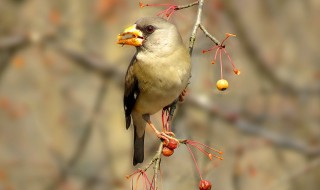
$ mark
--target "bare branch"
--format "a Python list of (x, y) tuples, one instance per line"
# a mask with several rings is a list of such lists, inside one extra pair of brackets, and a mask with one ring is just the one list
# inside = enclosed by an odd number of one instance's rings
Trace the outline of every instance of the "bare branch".
[(195, 2), (185, 5), (178, 6), (173, 10), (179, 10), (191, 7), (199, 4), (199, 1), (195, 1)]
[(21, 35), (14, 35), (5, 37), (1, 39), (0, 40), (0, 50), (6, 50), (10, 49), (15, 48), (18, 46), (22, 46), (22, 45), (27, 43), (28, 42), (28, 38), (27, 35), (23, 35), (23, 34)]
[(154, 167), (154, 171), (155, 179), (154, 177), (155, 183), (155, 189), (157, 190), (158, 188), (158, 179), (157, 181), (158, 176), (158, 172), (160, 168), (161, 155), (163, 147), (162, 141), (159, 146), (159, 148), (155, 156), (156, 158)]
[(110, 66), (113, 65), (95, 57), (86, 55), (67, 48), (61, 47), (63, 46), (59, 46), (55, 48), (65, 56), (72, 60), (78, 65), (84, 68), (95, 72), (105, 77), (123, 76), (126, 73), (119, 71), (121, 70), (114, 68), (116, 67)]
[(220, 43), (214, 36), (210, 34), (202, 24), (200, 24), (199, 27), (204, 33), (207, 37), (211, 39), (216, 45), (219, 45)]
[(12, 56), (15, 53), (11, 51), (3, 51), (5, 52), (1, 52), (0, 55), (0, 82), (5, 71), (9, 64), (9, 61)]
[(198, 10), (196, 19), (193, 29), (192, 33), (189, 40), (189, 54), (192, 55), (194, 45), (196, 38), (196, 34), (200, 24), (201, 24), (201, 19), (203, 7), (204, 0), (199, 0)]

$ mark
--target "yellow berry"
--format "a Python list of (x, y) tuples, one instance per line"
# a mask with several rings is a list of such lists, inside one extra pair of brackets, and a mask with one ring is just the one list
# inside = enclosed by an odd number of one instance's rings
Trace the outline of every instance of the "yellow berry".
[(227, 80), (223, 79), (221, 79), (217, 81), (216, 85), (218, 90), (223, 91), (227, 89), (228, 88), (228, 84)]

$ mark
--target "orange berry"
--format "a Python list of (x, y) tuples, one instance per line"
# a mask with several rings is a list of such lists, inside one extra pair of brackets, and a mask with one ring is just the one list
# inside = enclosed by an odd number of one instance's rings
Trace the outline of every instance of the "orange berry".
[(174, 152), (174, 150), (169, 148), (165, 146), (164, 146), (162, 150), (162, 154), (167, 157), (171, 156)]
[(201, 180), (199, 186), (199, 190), (211, 190), (211, 185), (210, 181), (206, 180)]
[(164, 140), (164, 144), (163, 142), (164, 146), (168, 148), (173, 150), (177, 148), (178, 144), (178, 141), (174, 139), (169, 139), (169, 142), (165, 141)]
[(236, 35), (235, 34), (227, 33), (226, 32), (226, 37), (236, 37)]
[(217, 81), (216, 85), (218, 90), (223, 91), (227, 89), (228, 87), (228, 81), (224, 79), (221, 79)]
[(239, 71), (241, 70), (235, 69), (233, 70), (236, 75), (240, 75), (241, 72)]

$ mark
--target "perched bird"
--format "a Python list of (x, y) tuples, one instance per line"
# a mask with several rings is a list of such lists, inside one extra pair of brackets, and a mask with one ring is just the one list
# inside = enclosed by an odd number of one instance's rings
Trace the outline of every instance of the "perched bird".
[(150, 120), (150, 115), (154, 114), (175, 101), (188, 85), (191, 74), (191, 65), (190, 56), (175, 25), (159, 17), (145, 17), (136, 21), (136, 23), (124, 30), (124, 32), (118, 36), (118, 44), (136, 46), (136, 52), (128, 68), (125, 78), (124, 107), (126, 122), (126, 128), (129, 129), (132, 119), (134, 127), (134, 145), (133, 166), (144, 161), (144, 143), (145, 129), (146, 125), (150, 125), (158, 137), (167, 140), (168, 136), (166, 132), (159, 132)]

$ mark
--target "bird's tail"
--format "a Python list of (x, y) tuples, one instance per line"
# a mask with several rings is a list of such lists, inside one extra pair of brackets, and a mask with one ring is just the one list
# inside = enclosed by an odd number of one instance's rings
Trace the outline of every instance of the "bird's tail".
[(143, 119), (142, 115), (138, 112), (133, 111), (132, 114), (133, 123), (134, 127), (134, 150), (133, 161), (133, 165), (135, 165), (139, 163), (142, 163), (144, 159), (144, 144), (145, 128), (147, 124), (145, 120)]
[(134, 150), (133, 161), (133, 165), (135, 165), (139, 163), (142, 163), (144, 159), (144, 140), (145, 132), (143, 132), (143, 135), (139, 137), (139, 135), (137, 133), (137, 128), (138, 127), (134, 126)]

